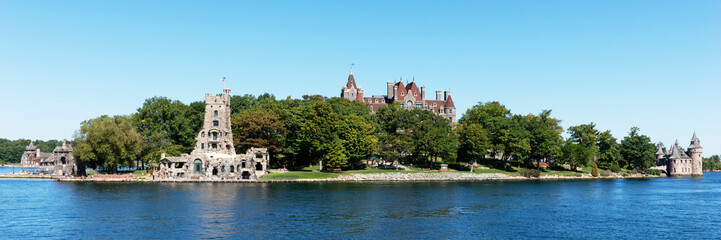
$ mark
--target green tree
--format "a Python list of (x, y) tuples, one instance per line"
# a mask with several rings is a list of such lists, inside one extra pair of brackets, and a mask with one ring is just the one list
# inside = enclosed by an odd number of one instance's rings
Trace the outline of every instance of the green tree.
[(488, 153), (488, 149), (491, 147), (491, 143), (489, 139), (486, 131), (481, 124), (473, 123), (469, 123), (467, 124), (462, 124), (458, 131), (459, 133), (459, 155), (464, 159), (468, 160), (472, 160), (474, 163), (478, 160), (483, 160)]
[(283, 146), (285, 132), (286, 130), (284, 125), (277, 114), (268, 110), (260, 108), (252, 108), (243, 110), (234, 115), (231, 121), (235, 148), (236, 152), (243, 153), (252, 147), (258, 147), (267, 148), (272, 153), (271, 157), (280, 152)]
[(327, 152), (324, 156), (324, 167), (329, 168), (337, 168), (344, 167), (348, 165), (348, 158), (346, 154), (345, 155), (346, 150), (343, 145), (342, 140), (338, 139), (333, 139), (327, 146)]
[(543, 160), (548, 160), (557, 157), (561, 154), (561, 148), (563, 128), (559, 126), (560, 120), (550, 117), (551, 110), (544, 110), (537, 116), (528, 114), (525, 118), (530, 136), (530, 158), (528, 159), (536, 160), (537, 167), (540, 167), (540, 162)]
[(559, 160), (563, 163), (566, 163), (570, 165), (572, 171), (576, 171), (576, 167), (584, 166), (588, 165), (593, 156), (592, 150), (585, 146), (580, 144), (569, 138), (567, 139), (562, 147), (562, 154)]
[(378, 140), (375, 134), (375, 128), (365, 119), (356, 115), (343, 115), (338, 129), (338, 134), (349, 162), (353, 165), (358, 165), (362, 160), (367, 159), (372, 155), (376, 148)]
[(612, 136), (609, 130), (602, 132), (598, 135), (598, 146), (599, 150), (598, 159), (598, 166), (607, 169), (614, 165), (620, 165), (618, 160), (621, 160), (620, 150), (616, 138)]
[[(570, 135), (569, 140), (575, 146), (571, 147), (572, 153), (579, 154), (571, 158), (576, 160), (577, 166), (586, 166), (590, 161), (596, 162), (596, 157), (598, 153), (598, 149), (597, 140), (598, 132), (595, 128), (595, 123), (589, 123), (576, 126), (569, 127), (568, 132)], [(586, 150), (576, 149), (578, 148), (582, 148)]]
[(182, 153), (191, 151), (194, 147), (195, 137), (200, 128), (199, 124), (203, 121), (198, 119), (199, 113), (197, 104), (192, 108), (176, 100), (172, 100), (164, 97), (154, 97), (146, 100), (141, 108), (138, 108), (137, 113), (132, 115), (132, 121), (134, 126), (143, 138), (147, 147), (142, 154), (141, 161), (144, 164), (151, 162), (158, 161), (160, 157), (160, 153), (166, 153), (170, 156), (178, 156)]
[(630, 164), (629, 168), (633, 168), (644, 171), (656, 163), (655, 151), (657, 149), (648, 136), (638, 134), (640, 130), (637, 126), (630, 129), (629, 135), (625, 137), (621, 142), (620, 148), (620, 152), (623, 158), (627, 160)]
[(84, 121), (81, 125), (80, 129), (74, 142), (75, 144), (73, 153), (76, 159), (76, 163), (81, 167), (103, 167), (109, 172), (116, 172), (118, 166), (134, 166), (134, 161), (139, 158), (144, 146), (144, 139), (134, 128), (131, 120), (129, 116), (101, 116), (101, 117)]

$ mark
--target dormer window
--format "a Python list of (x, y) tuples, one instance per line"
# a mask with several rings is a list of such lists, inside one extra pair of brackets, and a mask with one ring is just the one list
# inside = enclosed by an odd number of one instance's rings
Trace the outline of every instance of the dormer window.
[(415, 95), (413, 96), (417, 96), (417, 92), (412, 93)]
[(401, 96), (404, 96), (404, 92), (401, 92)]

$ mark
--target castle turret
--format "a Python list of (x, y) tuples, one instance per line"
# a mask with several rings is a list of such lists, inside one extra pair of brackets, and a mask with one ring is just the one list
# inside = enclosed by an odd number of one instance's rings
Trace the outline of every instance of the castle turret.
[(667, 165), (665, 164), (667, 163), (663, 162), (663, 158), (665, 154), (663, 151), (661, 144), (659, 144), (658, 147), (658, 149), (655, 155), (656, 155), (657, 161), (657, 165)]
[(697, 137), (695, 131), (694, 133), (689, 146), (686, 153), (692, 160), (692, 174), (695, 175), (703, 175), (702, 162), (702, 156), (703, 148), (700, 144), (700, 140)]

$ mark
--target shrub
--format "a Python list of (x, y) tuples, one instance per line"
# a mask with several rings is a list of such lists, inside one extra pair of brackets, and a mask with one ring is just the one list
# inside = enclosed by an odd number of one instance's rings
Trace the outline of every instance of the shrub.
[(611, 175), (609, 171), (602, 170), (600, 173), (601, 176), (606, 177), (610, 176)]
[(599, 176), (599, 172), (597, 164), (594, 162), (592, 167), (592, 171), (591, 173), (593, 177), (597, 177)]
[(619, 165), (615, 164), (614, 163), (611, 167), (610, 171), (611, 169), (611, 171), (616, 173), (621, 171), (621, 169)]
[(536, 178), (540, 177), (540, 171), (533, 169), (526, 169), (524, 168), (520, 170), (520, 174), (525, 177), (528, 178)]
[(649, 169), (645, 171), (646, 174), (655, 175), (661, 175), (662, 171), (657, 169)]

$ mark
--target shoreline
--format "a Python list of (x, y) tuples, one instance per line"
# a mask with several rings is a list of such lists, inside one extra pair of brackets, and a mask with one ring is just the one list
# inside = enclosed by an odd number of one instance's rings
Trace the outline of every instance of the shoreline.
[[(207, 180), (191, 179), (164, 179), (160, 180), (140, 179), (136, 178), (132, 179), (104, 179), (82, 178), (54, 178), (50, 176), (44, 177), (34, 177), (37, 178), (54, 179), (55, 181), (68, 182), (87, 182), (110, 183), (212, 183), (270, 183), (315, 182), (350, 182), (354, 183), (367, 182), (452, 182), (515, 181), (543, 181), (566, 180), (594, 180), (617, 179), (631, 179), (654, 178), (667, 177), (663, 175), (630, 174), (626, 176), (619, 175), (594, 177), (589, 175), (577, 176), (549, 175), (543, 176), (536, 178), (528, 178), (521, 176), (511, 176), (503, 174), (492, 174), (484, 175), (480, 174), (476, 177), (465, 177), (442, 175), (441, 174), (431, 177), (409, 177), (402, 174), (356, 174), (333, 178), (311, 179), (294, 179), (280, 180), (276, 179), (270, 180), (229, 180), (211, 179)], [(5, 178), (1, 174), (0, 178)], [(397, 176), (388, 176), (390, 175), (399, 175)]]

